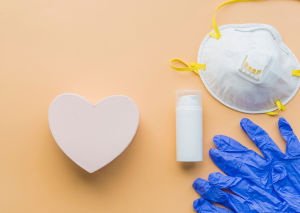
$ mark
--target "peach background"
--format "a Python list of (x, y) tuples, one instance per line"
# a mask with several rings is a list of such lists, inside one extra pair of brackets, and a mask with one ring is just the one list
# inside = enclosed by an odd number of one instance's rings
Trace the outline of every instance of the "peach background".
[[(0, 4), (0, 129), (1, 152), (0, 157), (1, 166), (0, 181), (0, 212), (11, 213), (83, 213), (152, 212), (193, 213), (192, 202), (200, 196), (190, 186), (197, 177), (207, 178), (210, 173), (219, 171), (208, 155), (208, 150), (214, 146), (212, 139), (215, 134), (225, 134), (233, 137), (249, 148), (259, 151), (239, 126), (239, 121), (244, 117), (250, 118), (269, 132), (284, 152), (285, 144), (277, 128), (278, 117), (283, 116), (291, 123), (296, 133), (300, 136), (299, 92), (287, 106), (287, 111), (277, 116), (243, 114), (232, 110), (222, 105), (209, 94), (198, 77), (192, 72), (178, 73), (170, 68), (169, 61), (174, 58), (179, 58), (187, 62), (196, 61), (197, 52), (200, 44), (212, 27), (211, 21), (214, 10), (225, 0), (153, 0), (149, 1), (133, 0), (122, 1), (94, 0), (2, 0)], [(140, 125), (136, 136), (127, 150), (111, 163), (102, 169), (92, 174), (87, 173), (72, 162), (59, 148), (52, 137), (48, 126), (47, 113), (51, 101), (60, 94), (68, 92), (79, 94), (94, 103), (110, 95), (122, 94), (131, 97), (140, 109)], [(265, 23), (274, 26), (281, 34), (285, 43), (300, 60), (300, 44), (299, 40), (300, 28), (299, 1), (263, 1), (231, 4), (221, 9), (217, 15), (217, 22), (219, 26), (226, 24)], [(192, 164), (183, 164), (175, 161), (175, 90), (195, 89), (203, 91), (204, 129), (204, 162)]]

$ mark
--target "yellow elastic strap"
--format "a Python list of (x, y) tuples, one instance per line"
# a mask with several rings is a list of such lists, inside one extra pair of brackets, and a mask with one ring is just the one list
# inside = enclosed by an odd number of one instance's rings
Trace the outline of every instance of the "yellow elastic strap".
[[(206, 65), (200, 64), (193, 62), (190, 63), (190, 66), (181, 60), (179, 59), (173, 59), (172, 61), (171, 59), (170, 65), (174, 70), (181, 71), (192, 71), (199, 75), (199, 74), (198, 70), (202, 70), (206, 68)], [(188, 67), (184, 67), (182, 68), (180, 67), (176, 67), (172, 65), (173, 61), (174, 63), (175, 61), (183, 63), (183, 64)]]
[(296, 70), (292, 72), (292, 75), (300, 77), (300, 70)]
[(261, 0), (231, 0), (233, 1), (229, 1), (222, 4), (215, 10), (212, 21), (213, 26), (216, 33), (216, 34), (212, 32), (209, 33), (209, 35), (217, 39), (221, 38), (221, 35), (217, 26), (215, 19), (215, 15), (218, 10), (219, 9), (224, 6), (229, 4), (239, 2), (254, 1), (263, 1)]
[(275, 102), (278, 108), (278, 111), (276, 112), (269, 112), (266, 114), (271, 115), (277, 115), (281, 110), (284, 111), (286, 110), (285, 106), (278, 100)]

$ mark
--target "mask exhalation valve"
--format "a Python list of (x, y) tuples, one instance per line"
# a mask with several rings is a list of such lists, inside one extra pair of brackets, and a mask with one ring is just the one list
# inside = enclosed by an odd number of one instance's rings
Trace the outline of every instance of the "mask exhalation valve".
[(270, 61), (272, 57), (266, 52), (262, 50), (258, 49), (251, 49), (247, 54), (242, 65), (238, 71), (249, 78), (259, 81), (261, 78)]

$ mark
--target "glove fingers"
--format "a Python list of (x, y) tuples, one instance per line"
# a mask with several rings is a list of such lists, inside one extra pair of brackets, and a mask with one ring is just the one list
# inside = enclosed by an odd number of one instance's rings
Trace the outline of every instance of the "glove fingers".
[(218, 203), (230, 209), (232, 209), (236, 212), (247, 212), (248, 208), (247, 209), (248, 205), (246, 203), (245, 205), (245, 200), (235, 195), (230, 194), (223, 191), (210, 184), (210, 183), (205, 180), (199, 178), (198, 177), (193, 184), (194, 189), (205, 199)]
[(251, 196), (249, 196), (248, 191), (249, 186), (248, 182), (244, 179), (237, 177), (226, 176), (218, 172), (214, 173), (211, 173), (208, 178), (210, 183), (214, 186), (221, 189), (230, 189), (230, 190), (244, 199), (249, 201), (253, 200)]
[(196, 199), (193, 203), (194, 210), (200, 213), (231, 213), (233, 212), (227, 209), (214, 206), (211, 202), (203, 198)]
[(238, 158), (239, 160), (240, 161), (255, 168), (260, 169), (261, 169), (267, 165), (267, 163), (265, 159), (258, 154), (252, 150), (250, 150), (242, 145), (240, 143), (229, 137), (220, 135), (216, 135), (213, 140), (215, 144), (222, 152), (223, 153), (227, 153), (227, 156)]
[(209, 176), (209, 182), (214, 186), (218, 188), (224, 188), (229, 189), (241, 197), (249, 203), (251, 209), (255, 209), (259, 212), (267, 212), (271, 210), (274, 210), (271, 212), (279, 212), (282, 207), (283, 207), (281, 201), (271, 195), (262, 189), (254, 185), (252, 185), (246, 180), (241, 178), (237, 178), (228, 176), (224, 176), (223, 174), (219, 173), (211, 173)]
[(299, 141), (297, 137), (294, 133), (290, 125), (284, 118), (280, 118), (278, 122), (280, 132), (281, 132), (282, 137), (286, 140), (287, 144), (286, 149), (286, 155), (290, 158), (298, 156), (300, 157), (300, 145)]
[(249, 150), (245, 152), (229, 152), (221, 151), (217, 149), (211, 148), (209, 152), (211, 158), (213, 158), (213, 159), (217, 165), (227, 163), (227, 161), (234, 160), (250, 166), (254, 169), (262, 170), (262, 169), (269, 164), (265, 159), (255, 152), (251, 150)]
[(239, 152), (237, 151), (244, 152), (249, 150), (249, 149), (245, 147), (235, 140), (227, 136), (221, 135), (217, 135), (215, 136), (214, 136), (213, 140), (215, 144), (220, 150), (228, 152)]
[(244, 131), (248, 134), (252, 141), (256, 142), (255, 143), (260, 149), (267, 160), (271, 160), (274, 156), (280, 156), (284, 157), (284, 155), (281, 151), (276, 144), (262, 128), (255, 124), (247, 118), (243, 118), (240, 123), (241, 126)]
[(296, 212), (300, 212), (300, 192), (294, 185), (290, 180), (289, 176), (284, 166), (277, 165), (273, 167), (272, 172), (272, 176), (273, 186), (275, 190), (283, 200), (287, 201), (293, 208), (294, 209), (299, 210)]
[(245, 198), (245, 197), (240, 191), (240, 190), (245, 191), (245, 188), (240, 188), (243, 186), (235, 187), (241, 183), (243, 179), (238, 177), (236, 177), (226, 176), (219, 172), (214, 172), (216, 173), (211, 173), (208, 178), (210, 183), (211, 184), (216, 187), (222, 189), (229, 189), (243, 198)]
[(209, 154), (211, 158), (218, 167), (226, 174), (233, 177), (239, 177), (244, 178), (258, 186), (262, 188), (264, 187), (264, 184), (266, 184), (267, 178), (265, 178), (266, 174), (263, 169), (268, 163), (260, 156), (253, 151), (249, 150), (246, 154), (236, 153), (229, 153), (221, 151), (217, 149), (210, 149)]

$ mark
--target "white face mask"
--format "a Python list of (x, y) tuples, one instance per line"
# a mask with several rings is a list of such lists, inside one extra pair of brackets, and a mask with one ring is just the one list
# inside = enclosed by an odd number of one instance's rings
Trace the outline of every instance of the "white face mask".
[[(270, 25), (260, 24), (226, 25), (218, 28), (213, 17), (213, 22), (215, 30), (206, 36), (200, 47), (198, 54), (197, 63), (191, 63), (192, 67), (180, 68), (175, 67), (171, 64), (172, 68), (181, 71), (194, 70), (197, 74), (198, 69), (202, 81), (209, 92), (219, 101), (228, 107), (244, 113), (267, 113), (271, 115), (278, 114), (270, 111), (278, 109), (278, 112), (285, 109), (284, 105), (290, 101), (299, 89), (300, 64), (295, 56), (289, 48), (284, 44), (278, 31)], [(216, 11), (221, 7), (229, 3), (238, 2), (243, 0), (237, 0), (225, 3), (219, 7)], [(175, 61), (183, 62), (175, 58), (171, 63)]]

